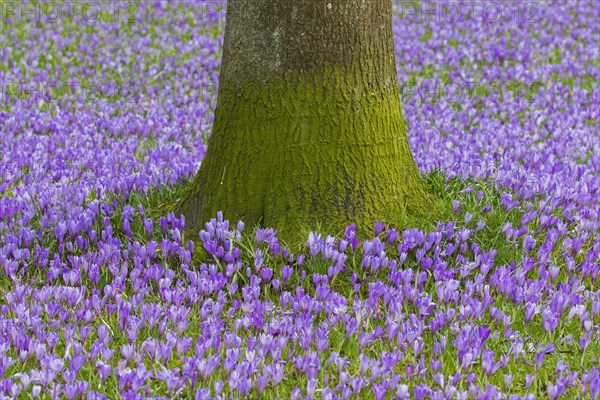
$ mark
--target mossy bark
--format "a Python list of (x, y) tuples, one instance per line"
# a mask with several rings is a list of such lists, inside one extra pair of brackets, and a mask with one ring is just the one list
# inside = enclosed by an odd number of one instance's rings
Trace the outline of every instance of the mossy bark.
[(275, 227), (286, 238), (295, 238), (295, 234), (318, 223), (335, 231), (354, 221), (361, 228), (371, 227), (376, 220), (391, 221), (408, 212), (424, 212), (427, 198), (408, 144), (401, 108), (392, 34), (390, 0), (286, 0), (229, 0), (226, 31), (215, 119), (205, 158), (190, 190), (178, 205), (179, 211), (186, 215), (186, 227), (197, 231), (221, 209), (226, 218)]

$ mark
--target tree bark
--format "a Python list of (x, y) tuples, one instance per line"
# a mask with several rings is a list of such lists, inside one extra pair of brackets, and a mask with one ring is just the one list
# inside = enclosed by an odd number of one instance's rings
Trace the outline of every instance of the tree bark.
[(185, 215), (187, 227), (196, 231), (220, 209), (226, 218), (277, 228), (284, 238), (295, 238), (304, 229), (315, 228), (317, 223), (335, 232), (353, 221), (364, 230), (378, 220), (393, 222), (406, 213), (425, 211), (427, 196), (409, 147), (401, 108), (392, 29), (392, 0), (229, 0), (215, 119), (206, 155), (189, 192), (179, 203), (178, 210)]

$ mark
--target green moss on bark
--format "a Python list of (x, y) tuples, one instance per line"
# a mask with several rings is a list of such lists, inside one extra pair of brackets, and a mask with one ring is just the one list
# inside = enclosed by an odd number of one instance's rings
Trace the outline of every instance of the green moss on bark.
[(196, 231), (220, 209), (229, 220), (243, 219), (246, 223), (256, 223), (277, 228), (285, 239), (303, 239), (304, 230), (319, 223), (334, 231), (343, 229), (348, 223), (356, 222), (361, 230), (371, 229), (376, 220), (392, 222), (409, 212), (426, 212), (428, 199), (409, 148), (403, 120), (397, 83), (374, 76), (365, 76), (361, 67), (345, 68), (329, 66), (317, 73), (299, 74), (265, 83), (250, 81), (243, 84), (223, 82), (219, 90), (219, 103), (206, 157), (190, 191), (180, 204), (179, 211), (185, 214), (188, 227)]

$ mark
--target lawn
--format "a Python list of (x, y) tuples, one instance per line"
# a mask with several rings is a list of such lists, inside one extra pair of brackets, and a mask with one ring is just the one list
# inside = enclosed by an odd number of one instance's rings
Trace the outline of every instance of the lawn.
[[(214, 115), (224, 24), (224, 7), (203, 1), (100, 3), (98, 15), (75, 11), (53, 20), (42, 4), (38, 15), (21, 15), (21, 3), (0, 0), (0, 327), (0, 395), (4, 398), (136, 398), (489, 399), (600, 398), (600, 24), (600, 3), (594, 0), (537, 1), (534, 8), (513, 9), (512, 2), (496, 2), (503, 12), (492, 19), (478, 7), (456, 22), (439, 13), (427, 19), (396, 0), (394, 20), (397, 65), (410, 144), (423, 179), (436, 198), (431, 218), (405, 218), (396, 226), (376, 223), (368, 237), (359, 236), (352, 225), (337, 233), (318, 225), (305, 232), (306, 242), (288, 244), (277, 238), (277, 227), (248, 226), (216, 215), (196, 236), (184, 232), (185, 220), (173, 213), (173, 205), (189, 186), (203, 158)], [(433, 2), (421, 1), (411, 6), (426, 7)]]

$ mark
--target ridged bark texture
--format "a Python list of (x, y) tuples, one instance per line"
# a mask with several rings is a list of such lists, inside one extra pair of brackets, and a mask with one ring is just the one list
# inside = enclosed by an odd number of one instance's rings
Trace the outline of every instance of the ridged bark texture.
[(291, 239), (305, 227), (315, 227), (317, 222), (333, 230), (341, 229), (349, 223), (356, 222), (360, 228), (372, 227), (376, 220), (393, 221), (406, 212), (423, 211), (427, 198), (408, 144), (401, 108), (391, 23), (391, 0), (229, 0), (226, 29), (215, 119), (206, 155), (191, 189), (179, 204), (179, 211), (185, 214), (187, 227), (197, 231), (221, 209), (227, 219), (276, 227), (285, 238)]

